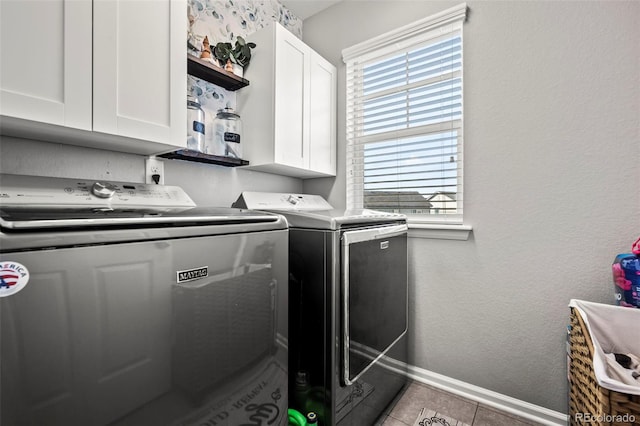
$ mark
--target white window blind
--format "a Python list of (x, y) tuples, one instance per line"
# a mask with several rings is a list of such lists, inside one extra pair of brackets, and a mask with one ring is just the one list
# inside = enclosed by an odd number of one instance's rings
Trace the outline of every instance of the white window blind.
[(463, 45), (462, 40), (462, 24), (466, 16), (466, 4), (456, 7), (344, 50), (343, 58), (347, 66), (347, 204), (349, 208), (366, 208), (384, 211), (405, 213), (414, 219), (441, 221), (462, 222), (463, 93), (462, 76)]

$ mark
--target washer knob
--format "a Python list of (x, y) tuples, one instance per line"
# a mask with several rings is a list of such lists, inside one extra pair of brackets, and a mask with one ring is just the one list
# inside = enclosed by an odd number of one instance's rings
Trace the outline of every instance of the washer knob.
[(91, 190), (94, 195), (99, 198), (111, 198), (115, 194), (117, 187), (109, 183), (95, 182), (92, 186)]

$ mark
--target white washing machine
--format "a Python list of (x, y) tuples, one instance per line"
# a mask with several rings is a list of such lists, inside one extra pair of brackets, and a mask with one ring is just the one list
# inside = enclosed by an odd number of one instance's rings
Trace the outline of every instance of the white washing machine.
[(287, 425), (287, 372), (288, 368), (287, 279), (288, 234), (286, 221), (279, 215), (241, 210), (198, 208), (181, 188), (157, 185), (6, 175), (0, 177), (0, 402), (0, 424), (9, 426), (164, 425), (251, 425), (257, 418), (274, 425)]
[(406, 384), (408, 311), (407, 230), (406, 216), (368, 210), (348, 211), (335, 209), (322, 197), (304, 194), (243, 192), (233, 206), (263, 211), (276, 212), (285, 216), (289, 224), (289, 301), (290, 324), (289, 353), (290, 375), (289, 379), (290, 405), (302, 412), (317, 411), (322, 425), (373, 425), (377, 419), (386, 414), (395, 398)]

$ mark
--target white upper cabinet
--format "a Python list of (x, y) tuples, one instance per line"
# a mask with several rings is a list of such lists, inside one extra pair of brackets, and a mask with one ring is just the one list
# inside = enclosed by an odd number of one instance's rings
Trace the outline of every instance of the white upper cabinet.
[(248, 36), (257, 46), (252, 53), (252, 59), (245, 76), (252, 83), (237, 94), (238, 110), (243, 119), (243, 157), (250, 162), (249, 168), (285, 175), (304, 178), (328, 176), (336, 176), (336, 68), (294, 35), (279, 24), (275, 23)]
[(186, 146), (186, 2), (170, 0), (148, 2), (144, 1), (101, 1), (94, 1), (94, 21), (93, 98), (93, 131), (153, 141), (171, 145)]
[(65, 0), (29, 1), (13, 0), (1, 0), (0, 5), (0, 115), (87, 130), (91, 130), (92, 80), (91, 72), (92, 50), (92, 3), (88, 1)]
[(164, 0), (151, 2), (123, 0), (2, 0), (0, 13), (2, 25), (2, 66), (0, 110), (2, 133), (135, 153), (150, 154), (175, 150), (186, 146), (186, 0)]
[[(269, 66), (275, 66), (275, 79), (272, 83), (273, 91), (271, 95), (275, 107), (270, 111), (268, 107), (263, 110), (270, 120), (274, 120), (274, 133), (272, 137), (278, 142), (273, 144), (274, 162), (303, 169), (307, 166), (305, 153), (308, 149), (308, 130), (305, 126), (305, 110), (309, 89), (309, 80), (304, 72), (308, 73), (309, 61), (308, 47), (284, 28), (278, 27), (278, 33), (282, 32), (281, 38), (277, 39), (274, 53), (273, 64)], [(253, 132), (251, 135), (245, 134), (245, 139), (251, 142), (257, 141), (257, 136)], [(247, 157), (250, 163), (268, 162), (268, 158), (253, 161), (252, 157)], [(263, 64), (259, 62), (250, 76), (255, 75)], [(248, 114), (246, 121), (251, 121), (252, 114)], [(248, 123), (249, 129), (255, 131), (260, 129), (252, 129), (252, 124)], [(251, 93), (251, 86), (244, 91)], [(245, 150), (245, 157), (252, 152)]]
[(337, 93), (336, 68), (316, 52), (312, 52), (310, 59), (310, 76), (309, 113), (309, 150), (310, 168), (318, 172), (333, 176), (336, 174), (336, 99)]

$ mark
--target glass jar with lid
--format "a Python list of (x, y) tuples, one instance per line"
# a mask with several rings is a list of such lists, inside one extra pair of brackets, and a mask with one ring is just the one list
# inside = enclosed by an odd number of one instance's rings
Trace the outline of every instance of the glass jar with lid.
[(196, 96), (188, 95), (187, 98), (187, 118), (188, 122), (187, 133), (187, 149), (196, 151), (203, 152), (205, 148), (204, 144), (205, 140), (205, 117), (204, 112)]
[(242, 123), (239, 115), (231, 108), (226, 108), (218, 110), (215, 121), (215, 142), (223, 149), (223, 155), (236, 158), (242, 158), (242, 148), (240, 143), (242, 130)]

